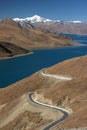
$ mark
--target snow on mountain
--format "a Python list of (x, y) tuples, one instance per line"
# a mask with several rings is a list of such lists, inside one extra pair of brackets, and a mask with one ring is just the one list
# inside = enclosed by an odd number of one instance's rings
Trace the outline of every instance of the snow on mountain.
[(21, 23), (19, 24), (28, 23), (37, 23), (44, 22), (42, 23), (50, 22), (54, 22), (55, 24), (55, 22), (59, 23), (74, 23), (74, 24), (78, 23), (82, 23), (82, 22), (78, 20), (76, 21), (63, 22), (65, 21), (60, 22), (62, 21), (60, 20), (55, 20), (47, 19), (37, 15), (33, 15), (35, 16), (24, 18), (15, 18), (12, 20), (19, 22)]
[(22, 22), (28, 22), (32, 23), (45, 22), (52, 22), (52, 20), (41, 17), (37, 15), (33, 15), (35, 16), (24, 18), (25, 19), (21, 18), (16, 18), (12, 19), (15, 21)]
[(81, 23), (83, 22), (78, 20), (76, 21), (69, 21), (72, 23)]

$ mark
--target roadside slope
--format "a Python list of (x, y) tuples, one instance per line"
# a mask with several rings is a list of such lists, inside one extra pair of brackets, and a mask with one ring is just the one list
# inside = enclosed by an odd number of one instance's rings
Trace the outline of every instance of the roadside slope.
[(43, 90), (40, 91), (45, 94), (43, 95), (47, 98), (52, 100), (56, 105), (61, 106), (67, 108), (65, 107), (71, 108), (73, 113), (64, 123), (59, 126), (67, 128), (66, 127), (70, 128), (74, 126), (76, 127), (83, 126), (87, 126), (87, 113), (86, 115), (87, 107), (87, 56), (82, 56), (84, 57), (75, 58), (66, 61), (56, 65), (47, 69), (47, 72), (51, 74), (65, 75), (69, 75), (73, 77), (73, 80), (66, 82), (60, 82), (54, 86), (49, 89)]

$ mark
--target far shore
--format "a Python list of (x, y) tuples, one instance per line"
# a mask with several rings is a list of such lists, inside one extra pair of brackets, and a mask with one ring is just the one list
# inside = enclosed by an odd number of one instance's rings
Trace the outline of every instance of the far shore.
[(82, 46), (87, 46), (86, 44), (78, 43), (74, 42), (76, 43), (73, 45), (61, 46), (49, 47), (40, 47), (34, 48), (30, 48), (30, 51), (39, 50), (45, 50), (43, 49), (47, 50), (50, 49), (48, 50), (52, 49), (56, 49), (69, 47)]

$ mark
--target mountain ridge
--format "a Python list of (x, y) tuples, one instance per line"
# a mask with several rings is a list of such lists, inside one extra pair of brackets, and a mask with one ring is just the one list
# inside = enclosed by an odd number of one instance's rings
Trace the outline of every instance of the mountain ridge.
[(22, 21), (34, 23), (45, 22), (43, 23), (48, 22), (55, 22), (53, 23), (57, 22), (61, 22), (61, 21), (65, 23), (83, 23), (83, 22), (79, 20), (69, 21), (64, 22), (63, 20), (53, 20), (39, 16), (40, 15), (35, 15), (31, 17), (21, 18), (13, 18), (14, 21), (24, 22)]
[[(67, 22), (60, 20), (54, 20), (48, 19), (37, 15), (33, 15), (35, 16), (24, 18), (16, 18), (10, 19), (12, 18), (8, 18), (7, 17), (7, 22), (9, 20), (14, 22), (10, 22), (13, 23), (14, 25), (14, 23), (18, 26), (20, 26), (20, 28), (25, 28), (29, 29), (27, 28), (32, 28), (37, 30), (51, 32), (51, 33), (64, 34), (74, 34), (87, 35), (87, 22), (79, 21), (80, 20), (68, 21)], [(4, 19), (0, 21), (0, 25), (2, 22), (2, 21), (6, 20), (6, 19)]]
[(35, 16), (25, 18), (25, 19), (14, 18), (13, 20), (16, 22), (20, 23), (22, 27), (30, 27), (30, 23), (33, 27), (34, 25), (34, 28), (41, 30), (43, 30), (56, 33), (72, 34), (78, 34), (87, 35), (87, 22), (82, 21), (78, 20), (70, 21), (54, 20), (44, 18), (37, 15), (33, 15)]

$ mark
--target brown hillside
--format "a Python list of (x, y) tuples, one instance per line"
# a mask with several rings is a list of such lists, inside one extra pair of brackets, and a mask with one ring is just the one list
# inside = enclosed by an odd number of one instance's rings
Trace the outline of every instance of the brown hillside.
[(8, 42), (4, 42), (0, 41), (0, 59), (11, 57), (12, 57), (23, 54), (28, 54), (29, 52), (29, 51), (25, 49), (13, 44)]
[(65, 75), (72, 76), (73, 78), (73, 80), (67, 81), (59, 82), (49, 88), (44, 89), (39, 91), (40, 95), (42, 93), (44, 93), (45, 98), (50, 99), (54, 102), (54, 104), (58, 105), (59, 106), (63, 106), (61, 107), (72, 109), (72, 114), (63, 124), (63, 126), (61, 123), (60, 127), (71, 127), (75, 126), (76, 127), (83, 126), (87, 126), (87, 113), (86, 115), (87, 107), (87, 56), (83, 56), (83, 57), (71, 59), (72, 60), (68, 60), (47, 69), (47, 72), (52, 74)]
[(19, 23), (15, 22), (12, 20), (8, 18), (6, 19), (5, 19), (1, 21), (0, 22), (0, 40), (3, 41), (10, 42), (14, 44), (24, 48), (26, 49), (35, 48), (39, 48), (54, 47), (67, 46), (71, 45), (75, 45), (75, 43), (73, 43), (71, 39), (64, 37), (62, 37), (62, 38), (58, 36), (58, 38), (56, 34), (53, 34), (46, 31), (45, 32), (43, 31), (38, 30), (31, 28), (23, 28)]

